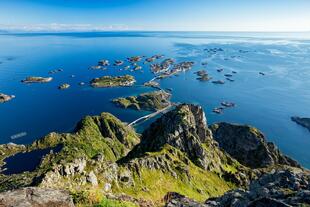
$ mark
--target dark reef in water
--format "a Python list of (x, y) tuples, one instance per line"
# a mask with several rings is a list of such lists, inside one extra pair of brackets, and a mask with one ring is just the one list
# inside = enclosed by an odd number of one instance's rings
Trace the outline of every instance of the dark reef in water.
[(304, 118), (296, 117), (292, 117), (291, 120), (302, 126), (306, 128), (310, 131), (310, 118)]

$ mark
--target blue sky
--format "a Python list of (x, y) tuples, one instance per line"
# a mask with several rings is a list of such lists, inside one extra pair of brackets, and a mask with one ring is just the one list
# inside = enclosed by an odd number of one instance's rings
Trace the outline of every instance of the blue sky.
[(310, 0), (86, 0), (0, 0), (0, 29), (13, 30), (42, 31), (77, 31), (100, 30), (157, 30), (174, 31), (178, 30), (185, 31), (310, 31)]

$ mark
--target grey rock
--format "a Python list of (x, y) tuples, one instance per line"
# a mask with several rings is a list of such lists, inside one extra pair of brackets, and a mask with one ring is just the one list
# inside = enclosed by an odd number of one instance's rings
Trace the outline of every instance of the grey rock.
[(58, 190), (50, 189), (45, 189), (33, 187), (28, 187), (30, 188), (26, 188), (0, 193), (0, 206), (3, 207), (74, 207), (74, 205), (71, 197), (67, 191)]
[(259, 179), (253, 181), (248, 188), (250, 190), (246, 191), (239, 189), (227, 192), (222, 196), (218, 198), (207, 200), (206, 203), (211, 206), (218, 206), (222, 207), (235, 206), (262, 206), (260, 207), (275, 206), (283, 207), (292, 206), (306, 206), (310, 204), (310, 187), (305, 185), (300, 185), (299, 188), (296, 188), (295, 183), (297, 179), (301, 183), (309, 182), (310, 178), (310, 174), (309, 171), (304, 171), (300, 169), (293, 168), (289, 168), (284, 170), (276, 170), (271, 173), (267, 173), (262, 175)]
[(111, 191), (112, 185), (109, 183), (105, 183), (104, 186), (104, 191), (107, 192)]
[(0, 103), (8, 102), (9, 101), (14, 98), (16, 97), (13, 95), (8, 95), (1, 93), (0, 94)]
[(289, 207), (292, 205), (289, 205), (283, 202), (272, 198), (265, 197), (260, 199), (259, 199), (252, 202), (247, 206), (250, 207), (272, 207), (270, 206), (275, 207)]
[(195, 201), (184, 196), (178, 193), (174, 192), (170, 192), (168, 193), (167, 193), (164, 199), (165, 203), (165, 207), (208, 207), (208, 205), (207, 204), (203, 204)]
[(272, 142), (267, 142), (265, 136), (257, 129), (253, 127), (245, 125), (240, 125), (225, 123), (219, 123), (211, 126), (213, 134), (213, 138), (219, 143), (220, 148), (229, 153), (232, 157), (236, 159), (242, 164), (252, 168), (257, 168), (266, 167), (278, 164), (287, 165), (295, 167), (301, 167), (299, 163), (292, 159), (282, 154), (276, 146)]
[(88, 175), (87, 178), (87, 182), (91, 183), (93, 187), (94, 186), (98, 186), (98, 181), (96, 176), (92, 170)]
[(78, 174), (83, 172), (86, 166), (87, 162), (85, 158), (79, 158), (75, 159), (72, 163), (69, 163), (63, 166), (62, 172), (61, 174), (65, 175), (63, 176), (68, 176), (73, 175), (77, 173), (78, 173)]
[(166, 144), (170, 145), (180, 150), (186, 154), (188, 158), (198, 166), (204, 169), (218, 171), (222, 171), (220, 166), (222, 160), (220, 155), (225, 156), (218, 148), (216, 143), (212, 138), (212, 133), (208, 128), (205, 114), (203, 111), (202, 107), (190, 104), (183, 104), (176, 107), (176, 109), (165, 114), (154, 122), (148, 129), (146, 129), (142, 135), (141, 142), (128, 154), (127, 159), (131, 159), (142, 155), (146, 152), (159, 151)]

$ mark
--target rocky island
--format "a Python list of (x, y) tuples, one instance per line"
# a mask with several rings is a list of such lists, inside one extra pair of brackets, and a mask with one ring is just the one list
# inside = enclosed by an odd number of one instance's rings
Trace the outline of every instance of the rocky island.
[(208, 80), (212, 79), (209, 75), (206, 70), (201, 70), (194, 73), (198, 76), (197, 79), (197, 80), (202, 81), (210, 81)]
[(151, 87), (157, 89), (161, 90), (160, 89), (160, 84), (157, 82), (153, 80), (150, 81), (146, 82), (143, 84), (143, 85), (147, 87)]
[(151, 71), (155, 74), (161, 73), (163, 72), (167, 72), (171, 66), (175, 63), (175, 60), (171, 58), (168, 58), (164, 60), (161, 63), (157, 64), (151, 64)]
[(157, 91), (146, 93), (141, 94), (137, 96), (132, 96), (123, 98), (119, 98), (112, 100), (113, 103), (120, 107), (125, 108), (129, 108), (137, 110), (139, 110), (156, 111), (167, 107), (171, 104), (169, 100), (171, 98), (171, 94), (166, 92), (162, 90), (158, 91)]
[(133, 63), (138, 62), (142, 60), (142, 57), (140, 56), (135, 56), (127, 58), (128, 62), (132, 62)]
[(27, 83), (46, 83), (51, 81), (54, 79), (51, 77), (45, 77), (47, 78), (43, 77), (40, 77), (30, 76), (20, 82)]
[(212, 83), (217, 84), (224, 84), (226, 83), (222, 80), (214, 80), (216, 81), (212, 81)]
[(114, 64), (112, 65), (116, 66), (120, 66), (124, 64), (124, 61), (120, 60), (115, 60)]
[(156, 76), (157, 74), (157, 78), (161, 79), (165, 78), (170, 77), (173, 75), (177, 75), (181, 72), (184, 72), (190, 70), (194, 64), (194, 62), (190, 61), (186, 61), (178, 63), (175, 63), (175, 60), (171, 58), (168, 58), (166, 59), (160, 63), (152, 64), (150, 65), (152, 73), (153, 72)]
[(165, 206), (169, 207), (192, 206), (204, 207), (255, 206), (310, 206), (310, 173), (301, 167), (297, 162), (281, 153), (274, 144), (267, 142), (265, 137), (258, 129), (249, 126), (220, 123), (208, 126), (206, 117), (201, 107), (190, 104), (181, 104), (174, 109), (164, 114), (149, 126), (141, 135), (109, 113), (103, 113), (98, 116), (87, 116), (78, 123), (73, 133), (52, 133), (29, 145), (0, 145), (0, 166), (4, 165), (6, 159), (19, 152), (30, 152), (40, 149), (47, 149), (61, 146), (61, 150), (57, 152), (51, 152), (45, 155), (34, 171), (8, 175), (0, 172), (0, 205), (7, 206), (15, 206), (19, 203), (40, 202), (45, 206), (57, 203), (62, 206), (122, 206), (126, 207), (141, 206)]
[(302, 126), (306, 128), (310, 131), (310, 118), (304, 118), (298, 117), (294, 116), (296, 117), (291, 117), (291, 120)]
[(67, 89), (71, 86), (69, 84), (65, 83), (66, 84), (61, 84), (58, 88), (58, 89), (63, 90)]
[(91, 66), (90, 69), (95, 70), (106, 70), (107, 68), (101, 65), (97, 65), (95, 66)]
[(0, 103), (4, 103), (9, 101), (13, 99), (14, 98), (16, 97), (13, 95), (8, 95), (1, 93), (0, 94)]
[(98, 62), (98, 66), (109, 66), (110, 65), (108, 60), (103, 59)]
[(52, 70), (47, 73), (52, 74), (53, 74), (61, 72), (63, 72), (63, 69), (54, 69), (56, 70)]
[(136, 82), (134, 77), (130, 75), (125, 75), (123, 76), (118, 76), (114, 77), (110, 76), (105, 76), (91, 80), (91, 86), (100, 88), (103, 87), (112, 87), (127, 86), (131, 86)]

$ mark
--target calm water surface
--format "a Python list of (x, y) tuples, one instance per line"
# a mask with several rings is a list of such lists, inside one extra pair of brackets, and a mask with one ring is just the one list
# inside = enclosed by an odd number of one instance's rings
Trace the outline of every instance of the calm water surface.
[[(92, 65), (96, 65), (99, 59), (108, 59), (112, 62), (117, 59), (124, 59), (130, 56), (139, 55), (151, 56), (155, 54), (163, 54), (178, 61), (196, 61), (193, 69), (176, 77), (169, 78), (159, 81), (163, 88), (173, 88), (173, 101), (201, 104), (206, 112), (209, 123), (223, 121), (254, 125), (264, 132), (270, 141), (275, 142), (283, 152), (296, 159), (310, 169), (310, 133), (290, 120), (291, 115), (310, 117), (310, 37), (298, 34), (267, 34), (259, 33), (255, 34), (203, 33), (129, 33), (46, 34), (42, 35), (38, 34), (0, 35), (0, 93), (15, 95), (15, 99), (10, 102), (0, 105), (0, 143), (13, 142), (27, 144), (39, 138), (52, 131), (63, 132), (69, 132), (73, 130), (76, 123), (85, 115), (96, 115), (104, 111), (110, 112), (125, 122), (129, 122), (148, 113), (121, 109), (117, 108), (110, 103), (111, 99), (121, 96), (133, 95), (152, 90), (139, 86), (128, 88), (106, 88), (96, 89), (86, 85), (81, 87), (78, 83), (82, 81), (87, 83), (93, 78), (105, 75), (114, 75), (133, 74), (137, 80), (137, 86), (153, 78), (148, 65), (141, 64), (144, 72), (121, 71), (111, 66), (105, 71), (95, 71), (87, 69)], [(197, 82), (194, 72), (205, 68), (214, 80), (224, 80), (224, 73), (238, 72), (233, 76), (234, 82), (227, 82), (223, 85), (215, 85), (210, 82)], [(55, 80), (46, 84), (34, 84), (26, 85), (19, 82), (27, 76), (52, 76)], [(223, 101), (231, 101), (236, 103), (237, 107), (225, 110), (223, 115), (212, 114), (212, 109)], [(68, 83), (72, 86), (67, 90), (61, 91), (56, 88), (63, 83)], [(49, 75), (48, 71), (61, 67), (65, 72)], [(209, 53), (203, 49), (222, 48), (224, 52)], [(216, 70), (220, 68), (225, 69), (221, 74)], [(207, 66), (200, 65), (205, 61), (209, 62)], [(265, 72), (265, 76), (259, 75), (259, 72)]]

